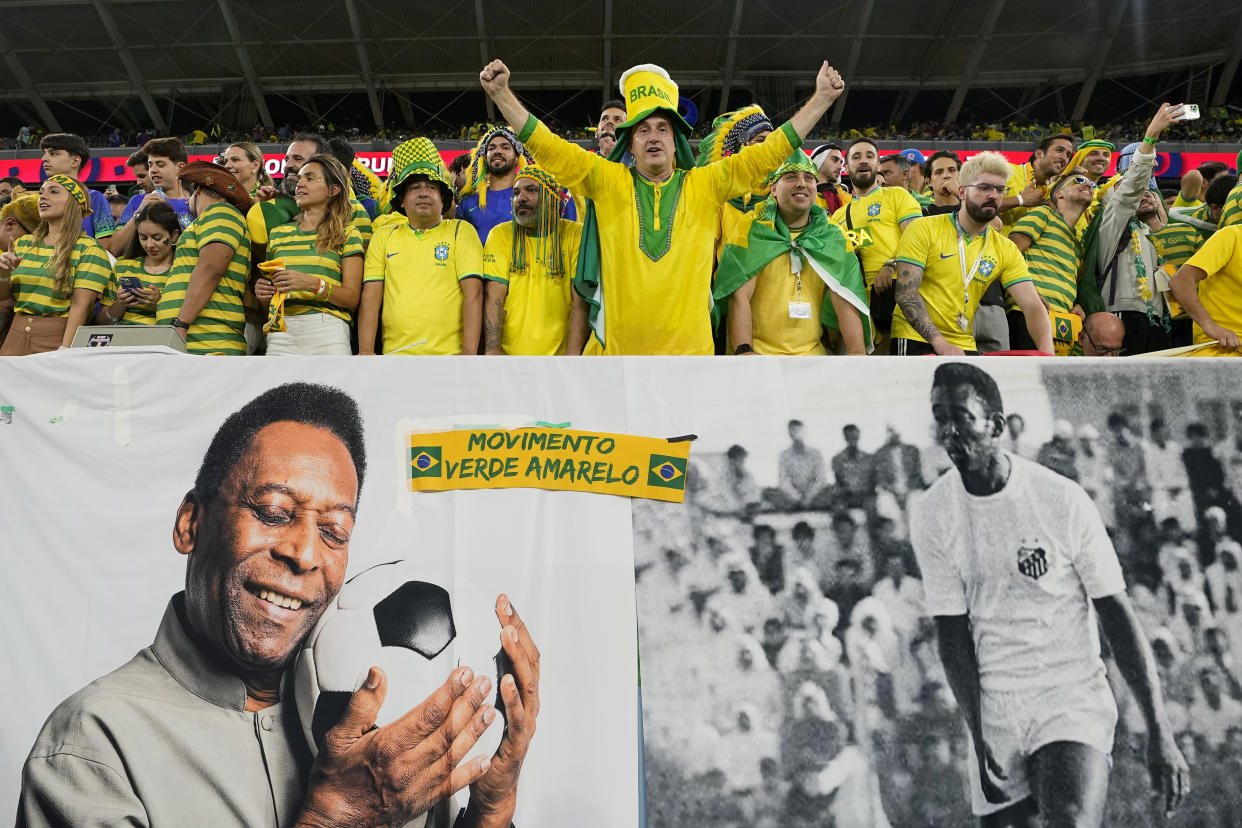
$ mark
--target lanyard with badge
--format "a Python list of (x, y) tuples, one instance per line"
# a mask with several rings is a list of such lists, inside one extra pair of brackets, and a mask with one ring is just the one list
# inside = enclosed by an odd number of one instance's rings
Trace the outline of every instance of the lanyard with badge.
[[(957, 317), (957, 324), (964, 334), (970, 332), (971, 323), (966, 314), (970, 304), (969, 287), (979, 268), (983, 257), (985, 245), (981, 245), (979, 254), (968, 272), (965, 263), (965, 255), (966, 245), (964, 241), (964, 234), (958, 223), (957, 215), (953, 212), (952, 216), (957, 239), (959, 265), (963, 284), (963, 308)], [(986, 224), (981, 232), (986, 235), (987, 231)]]
[[(796, 299), (789, 302), (789, 319), (812, 319), (812, 308), (810, 303), (802, 300), (802, 280), (801, 273), (803, 265), (802, 254), (795, 245), (794, 249), (789, 250), (791, 270), (796, 280)], [(791, 229), (791, 237), (794, 235)]]

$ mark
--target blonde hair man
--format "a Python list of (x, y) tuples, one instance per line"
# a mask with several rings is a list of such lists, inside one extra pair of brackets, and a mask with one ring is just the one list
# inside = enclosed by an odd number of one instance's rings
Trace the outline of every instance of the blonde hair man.
[(899, 355), (960, 355), (979, 352), (971, 330), (982, 293), (997, 279), (1020, 307), (1038, 349), (1053, 354), (1050, 320), (1016, 245), (987, 225), (996, 217), (1011, 169), (1000, 153), (984, 152), (970, 158), (959, 172), (959, 211), (914, 220), (903, 235), (897, 251), (897, 308), (892, 322), (893, 352)]

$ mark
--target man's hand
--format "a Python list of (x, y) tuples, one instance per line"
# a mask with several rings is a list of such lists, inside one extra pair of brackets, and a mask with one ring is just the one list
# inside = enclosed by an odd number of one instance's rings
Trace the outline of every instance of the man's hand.
[(1183, 113), (1183, 104), (1171, 104), (1164, 102), (1152, 119), (1146, 130), (1145, 137), (1152, 139), (1158, 138), (1163, 131), (1176, 121), (1177, 117)]
[(1153, 732), (1149, 740), (1147, 758), (1149, 772), (1154, 793), (1164, 800), (1164, 804), (1166, 816), (1170, 816), (1190, 790), (1189, 768), (1171, 733), (1166, 728), (1163, 732)]
[(876, 273), (874, 280), (874, 288), (876, 292), (881, 292), (889, 289), (893, 283), (894, 269), (891, 265), (883, 265)]
[(965, 356), (964, 350), (952, 344), (944, 336), (939, 336), (933, 338), (929, 343), (937, 355), (944, 356)]
[(839, 72), (835, 69), (825, 60), (822, 64), (816, 78), (816, 96), (825, 99), (829, 102), (833, 102), (845, 92), (845, 84)]
[(280, 193), (280, 189), (272, 185), (265, 185), (258, 188), (254, 196), (256, 201), (268, 201), (277, 197)]
[(1212, 322), (1211, 324), (1202, 326), (1202, 330), (1207, 338), (1217, 340), (1219, 346), (1227, 350), (1236, 351), (1242, 346), (1242, 340), (1240, 340), (1238, 333), (1230, 329), (1225, 328)]
[(1009, 798), (1002, 788), (992, 781), (992, 776), (1001, 781), (1005, 781), (1009, 778), (1004, 772), (1002, 767), (994, 757), (988, 745), (980, 738), (976, 742), (976, 747), (981, 747), (982, 758), (979, 764), (979, 773), (982, 791), (987, 802), (994, 804), (1006, 802)]
[(375, 721), (386, 694), (386, 678), (380, 669), (372, 666), (364, 686), (354, 693), (340, 722), (328, 732), (311, 773), (308, 792), (298, 826), (368, 826), (406, 822), (480, 778), (492, 765), (485, 756), (460, 764), (493, 719), (496, 711), (484, 701), (492, 686), (486, 676), (475, 677), (470, 667), (457, 667), (440, 688), (396, 722), (374, 730)]
[(490, 97), (494, 98), (508, 90), (510, 71), (503, 61), (497, 59), (490, 62), (480, 73), (480, 82), (485, 91)]
[(1040, 206), (1047, 201), (1047, 196), (1043, 188), (1035, 184), (1031, 184), (1019, 194), (1022, 200), (1022, 206), (1025, 208), (1032, 208)]
[(492, 760), (490, 769), (471, 785), (469, 802), (465, 822), (469, 826), (509, 826), (516, 804), (518, 778), (522, 764), (535, 731), (540, 705), (539, 691), (540, 655), (527, 628), (505, 594), (497, 598), (495, 613), (501, 625), (501, 644), (513, 667), (513, 673), (501, 677), (500, 693), (505, 705), (507, 725), (503, 738)]

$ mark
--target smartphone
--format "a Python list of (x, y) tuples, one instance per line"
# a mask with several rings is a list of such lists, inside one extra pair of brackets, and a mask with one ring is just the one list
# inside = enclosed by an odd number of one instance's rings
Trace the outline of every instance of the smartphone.
[(1201, 118), (1199, 106), (1194, 104), (1182, 104), (1182, 114), (1175, 119), (1179, 121), (1195, 120)]
[(123, 290), (136, 291), (140, 290), (142, 287), (142, 283), (140, 278), (135, 276), (121, 276), (119, 279), (120, 285)]

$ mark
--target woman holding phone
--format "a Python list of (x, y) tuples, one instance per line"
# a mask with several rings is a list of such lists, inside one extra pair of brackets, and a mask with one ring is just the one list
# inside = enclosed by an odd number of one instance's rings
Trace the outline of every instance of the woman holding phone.
[(270, 267), (259, 266), (266, 274), (255, 281), (254, 295), (270, 309), (266, 355), (314, 354), (323, 355), (350, 355), (350, 318), (360, 299), (364, 250), (361, 234), (350, 222), (352, 211), (349, 172), (334, 156), (323, 154), (311, 157), (300, 170), (294, 198), (301, 212), (290, 222), (271, 230), (267, 250)]
[(17, 356), (50, 351), (69, 346), (78, 327), (85, 323), (95, 303), (106, 288), (111, 274), (111, 264), (107, 254), (97, 241), (82, 230), (82, 219), (92, 212), (85, 186), (75, 179), (58, 174), (47, 178), (40, 186), (37, 205), (40, 222), (32, 234), (16, 239), (0, 257), (0, 301), (13, 297), (16, 301), (14, 318), (0, 351), (0, 356)]
[(181, 232), (178, 216), (170, 206), (162, 202), (155, 202), (141, 209), (136, 217), (136, 231), (125, 253), (125, 257), (115, 262), (114, 273), (102, 298), (102, 307), (97, 321), (102, 324), (155, 325), (155, 313), (165, 279), (172, 264), (176, 244)]

